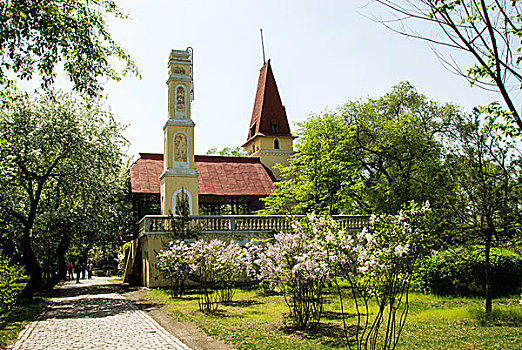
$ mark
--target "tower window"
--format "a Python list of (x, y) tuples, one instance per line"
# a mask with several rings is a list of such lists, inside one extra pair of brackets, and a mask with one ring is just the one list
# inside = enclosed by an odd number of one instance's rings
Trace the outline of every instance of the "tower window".
[(274, 149), (280, 149), (280, 144), (278, 139), (274, 139)]
[(279, 132), (278, 128), (278, 124), (272, 124), (272, 133), (274, 134), (278, 134)]
[(256, 149), (255, 151), (255, 144), (252, 144), (252, 153), (255, 153)]

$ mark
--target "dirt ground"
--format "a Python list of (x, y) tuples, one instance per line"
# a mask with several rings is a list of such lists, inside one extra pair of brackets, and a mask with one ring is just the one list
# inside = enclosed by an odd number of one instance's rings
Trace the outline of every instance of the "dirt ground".
[(175, 320), (169, 313), (164, 305), (152, 303), (146, 298), (147, 290), (142, 288), (122, 288), (122, 295), (132, 302), (136, 307), (145, 312), (162, 326), (169, 332), (175, 336), (188, 346), (194, 350), (231, 350), (233, 349), (221, 341), (212, 338), (208, 336), (192, 322)]

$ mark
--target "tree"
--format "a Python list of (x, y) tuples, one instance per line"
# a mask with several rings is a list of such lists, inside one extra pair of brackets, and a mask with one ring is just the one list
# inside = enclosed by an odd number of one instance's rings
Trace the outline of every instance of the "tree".
[[(461, 0), (457, 1), (449, 0), (424, 0), (418, 1), (400, 0), (377, 0), (377, 2), (391, 9), (396, 13), (397, 17), (390, 21), (380, 21), (393, 30), (409, 37), (419, 38), (437, 46), (453, 49), (465, 53), (473, 59), (474, 64), (466, 68), (459, 64), (457, 60), (452, 57), (446, 57), (438, 50), (437, 55), (449, 67), (469, 80), (472, 84), (496, 90), (501, 96), (508, 110), (502, 116), (508, 121), (511, 132), (522, 133), (521, 111), (517, 109), (521, 102), (516, 100), (522, 85), (522, 73), (520, 65), (522, 58), (520, 51), (522, 36), (522, 25), (521, 2), (517, 0)], [(419, 31), (406, 24), (418, 19), (433, 26), (423, 26)], [(426, 32), (421, 29), (435, 28), (435, 32)]]
[(215, 155), (232, 157), (247, 157), (247, 153), (245, 148), (237, 146), (238, 147), (225, 147), (221, 150), (219, 150), (215, 147), (211, 148), (207, 150), (206, 155)]
[[(118, 193), (124, 188), (120, 175), (126, 164), (121, 148), (125, 144), (120, 127), (109, 114), (103, 111), (99, 105), (82, 101), (63, 93), (48, 93), (32, 97), (25, 95), (18, 96), (10, 107), (4, 105), (0, 112), (0, 139), (5, 139), (9, 147), (1, 149), (0, 164), (10, 158), (15, 165), (0, 165), (9, 167), (11, 175), (0, 178), (0, 211), (7, 214), (11, 220), (11, 225), (15, 227), (10, 236), (0, 238), (14, 241), (30, 279), (23, 292), (26, 297), (43, 287), (41, 272), (42, 251), (48, 253), (54, 249), (58, 251), (57, 255), (63, 254), (73, 238), (81, 240), (86, 244), (112, 232), (108, 227), (119, 223), (117, 209), (120, 204)], [(60, 261), (63, 270), (65, 261)]]
[(276, 212), (286, 208), (298, 213), (314, 212), (323, 214), (356, 213), (395, 213), (406, 203), (412, 200), (419, 202), (430, 201), (434, 208), (440, 208), (439, 190), (444, 186), (449, 186), (443, 165), (443, 140), (451, 134), (451, 120), (459, 117), (459, 110), (451, 104), (440, 104), (429, 100), (408, 83), (401, 83), (392, 88), (391, 92), (380, 98), (349, 102), (334, 112), (326, 112), (321, 115), (315, 115), (299, 125), (296, 155), (291, 158), (289, 167), (282, 170), (285, 181), (276, 183), (276, 190), (266, 199), (267, 211)]
[[(94, 98), (102, 89), (101, 77), (119, 80), (122, 75), (131, 74), (138, 74), (137, 67), (130, 57), (112, 38), (107, 29), (105, 19), (106, 13), (121, 19), (125, 17), (112, 0), (50, 0), (46, 1), (28, 0), (8, 0), (0, 2), (0, 54), (2, 58), (0, 65), (0, 83), (6, 86), (15, 84), (9, 73), (13, 73), (17, 79), (30, 80), (36, 75), (41, 77), (43, 87), (49, 87), (55, 80), (57, 66), (63, 65), (63, 69), (73, 85), (73, 89)], [(121, 60), (125, 64), (121, 70), (114, 68), (112, 59)]]
[(450, 202), (450, 207), (454, 214), (453, 219), (460, 230), (466, 233), (467, 242), (484, 244), (485, 306), (486, 313), (492, 312), (492, 290), (490, 252), (493, 245), (506, 245), (510, 239), (520, 234), (522, 219), (520, 213), (522, 184), (520, 180), (522, 159), (516, 145), (516, 141), (504, 135), (496, 129), (483, 125), (480, 114), (476, 111), (458, 127), (460, 141), (457, 149), (447, 163), (452, 175), (452, 181), (457, 184), (458, 191), (454, 201)]
[(359, 164), (355, 156), (353, 145), (350, 141), (355, 133), (354, 128), (345, 124), (341, 113), (328, 112), (318, 115), (313, 115), (307, 120), (298, 124), (297, 135), (296, 152), (290, 159), (288, 167), (281, 168), (281, 173), (284, 181), (274, 183), (276, 188), (265, 200), (265, 212), (272, 214), (287, 212), (298, 214), (305, 214), (310, 212), (333, 215), (343, 212), (356, 212), (358, 207), (358, 200), (357, 195), (360, 184), (360, 178), (358, 174)]

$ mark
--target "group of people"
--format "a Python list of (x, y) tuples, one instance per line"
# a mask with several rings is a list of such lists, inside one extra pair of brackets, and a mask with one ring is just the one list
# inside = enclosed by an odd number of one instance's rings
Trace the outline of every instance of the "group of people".
[(82, 264), (78, 263), (75, 266), (71, 263), (68, 264), (68, 278), (71, 280), (75, 279), (74, 278), (74, 272), (76, 275), (76, 283), (80, 283), (80, 277), (85, 280), (86, 276), (86, 271), (88, 279), (91, 279), (93, 274), (93, 266), (92, 262), (90, 262), (86, 264)]

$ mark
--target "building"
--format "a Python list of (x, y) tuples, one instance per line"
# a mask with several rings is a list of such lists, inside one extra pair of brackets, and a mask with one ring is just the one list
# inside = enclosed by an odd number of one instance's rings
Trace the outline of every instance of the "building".
[(149, 214), (163, 214), (176, 213), (176, 207), (185, 195), (192, 215), (250, 214), (264, 207), (260, 199), (270, 194), (274, 187), (273, 183), (280, 179), (279, 171), (274, 168), (275, 164), (287, 165), (289, 157), (293, 154), (293, 141), (285, 109), (281, 100), (269, 60), (260, 70), (255, 102), (248, 130), (247, 141), (242, 145), (247, 149), (248, 158), (194, 155), (194, 132), (195, 124), (191, 117), (191, 103), (193, 99), (192, 58), (192, 51), (188, 48), (186, 51), (174, 50), (170, 53), (168, 64), (168, 118), (164, 126), (164, 154), (140, 153), (140, 158), (130, 167), (131, 195), (138, 220)]

